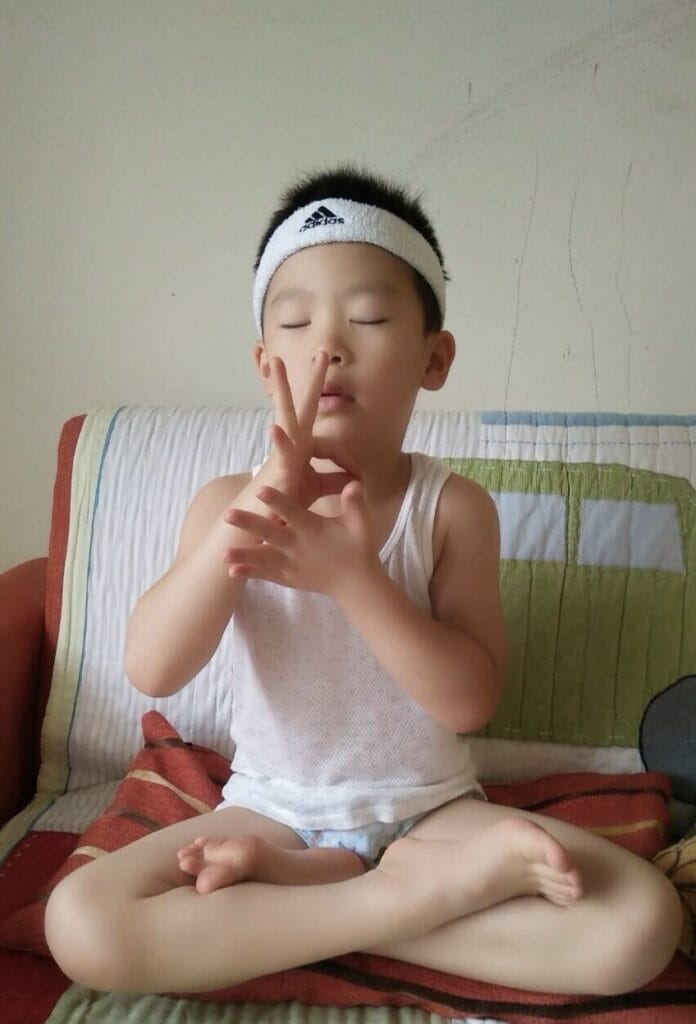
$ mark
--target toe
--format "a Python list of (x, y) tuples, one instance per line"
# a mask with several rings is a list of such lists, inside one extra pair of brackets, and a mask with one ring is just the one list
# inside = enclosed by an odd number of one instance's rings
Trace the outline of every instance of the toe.
[(196, 888), (200, 894), (207, 894), (216, 890), (233, 884), (239, 880), (233, 867), (229, 864), (213, 864), (205, 866), (198, 876), (196, 883)]

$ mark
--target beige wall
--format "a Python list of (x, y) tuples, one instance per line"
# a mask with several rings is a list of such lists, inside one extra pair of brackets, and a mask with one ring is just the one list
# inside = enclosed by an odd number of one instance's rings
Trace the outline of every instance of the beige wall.
[(0, 7), (2, 137), (2, 308), (0, 350), (0, 569), (46, 551), (57, 433), (64, 418), (104, 404), (263, 404), (252, 367), (251, 267), (258, 239), (280, 191), (298, 171), (354, 157), (423, 190), (451, 271), (448, 325), (458, 339), (459, 355), (446, 391), (424, 397), (421, 407), (696, 412), (695, 300), (696, 230), (696, 5), (686, 0), (227, 0), (3, 0)]

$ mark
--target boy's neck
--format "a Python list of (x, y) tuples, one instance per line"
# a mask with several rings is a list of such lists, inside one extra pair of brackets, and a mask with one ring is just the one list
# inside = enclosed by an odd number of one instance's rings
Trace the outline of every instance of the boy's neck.
[[(402, 496), (406, 489), (410, 476), (410, 456), (400, 450), (390, 459), (375, 455), (360, 460), (360, 468), (365, 497), (367, 504), (383, 503), (397, 496)], [(329, 459), (312, 459), (312, 466), (319, 472), (339, 471), (343, 468)]]

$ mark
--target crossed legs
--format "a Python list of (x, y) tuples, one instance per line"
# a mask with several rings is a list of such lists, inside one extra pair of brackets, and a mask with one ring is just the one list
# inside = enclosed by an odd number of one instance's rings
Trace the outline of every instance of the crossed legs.
[(682, 910), (676, 890), (654, 865), (607, 840), (582, 829), (548, 817), (466, 798), (442, 806), (416, 824), (406, 836), (428, 841), (446, 840), (460, 844), (464, 860), (472, 840), (501, 822), (527, 821), (536, 823), (558, 841), (582, 879), (582, 897), (562, 907), (547, 899), (523, 897), (498, 903), (481, 912), (452, 919), (431, 932), (399, 940), (373, 944), (362, 950), (497, 984), (544, 992), (613, 994), (635, 990), (665, 969), (674, 954), (682, 926)]
[[(250, 811), (232, 808), (173, 826), (81, 868), (58, 885), (47, 906), (46, 935), (56, 959), (69, 976), (93, 988), (122, 991), (192, 992), (224, 987), (265, 974), (353, 951), (371, 952), (484, 980), (545, 991), (584, 992), (626, 991), (658, 973), (673, 954), (681, 919), (676, 893), (654, 868), (607, 842), (557, 822), (465, 798), (434, 811), (388, 848), (377, 868), (366, 873), (358, 857), (347, 851), (308, 850), (293, 831)], [(195, 839), (203, 833), (211, 839), (208, 847)], [(205, 868), (224, 871), (222, 876), (206, 875)]]

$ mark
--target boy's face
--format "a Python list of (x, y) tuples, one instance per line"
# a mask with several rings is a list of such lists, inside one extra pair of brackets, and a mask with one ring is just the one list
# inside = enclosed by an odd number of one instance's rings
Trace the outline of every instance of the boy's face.
[(272, 277), (266, 296), (263, 317), (264, 336), (255, 349), (256, 362), (266, 393), (271, 395), (267, 373), (268, 357), (281, 356), (285, 362), (290, 386), (296, 400), (304, 391), (313, 360), (322, 348), (330, 355), (325, 388), (343, 391), (343, 399), (321, 398), (314, 431), (324, 435), (356, 429), (367, 438), (374, 431), (384, 432), (401, 442), (419, 389), (437, 390), (444, 384), (454, 353), (454, 339), (448, 330), (424, 335), (422, 307), (410, 267), (387, 251), (371, 244), (350, 242), (318, 245), (304, 249), (287, 258)]

